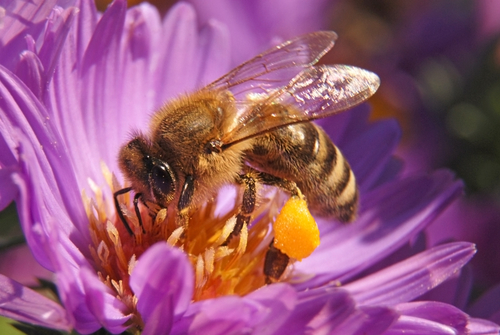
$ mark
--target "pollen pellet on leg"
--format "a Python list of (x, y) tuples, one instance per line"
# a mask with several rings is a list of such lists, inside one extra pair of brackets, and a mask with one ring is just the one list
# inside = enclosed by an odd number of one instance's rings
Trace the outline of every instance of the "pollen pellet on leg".
[(314, 219), (308, 210), (306, 201), (297, 197), (292, 197), (286, 202), (273, 225), (274, 235), (275, 233), (274, 246), (290, 257), (299, 260), (308, 257), (319, 245), (320, 241), (318, 228)]

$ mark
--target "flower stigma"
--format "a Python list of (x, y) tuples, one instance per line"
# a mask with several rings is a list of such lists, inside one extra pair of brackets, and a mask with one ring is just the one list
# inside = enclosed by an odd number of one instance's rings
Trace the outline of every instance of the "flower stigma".
[[(92, 242), (90, 249), (99, 277), (129, 309), (134, 316), (132, 323), (142, 326), (142, 320), (136, 308), (137, 299), (129, 284), (131, 274), (141, 255), (153, 244), (163, 241), (184, 251), (187, 255), (193, 267), (195, 275), (195, 285), (192, 301), (198, 301), (228, 295), (245, 295), (265, 285), (266, 279), (263, 270), (265, 256), (273, 240), (272, 225), (276, 218), (275, 230), (280, 237), (281, 250), (292, 259), (280, 281), (284, 281), (288, 279), (294, 261), (307, 257), (319, 243), (319, 231), (309, 228), (314, 222), (307, 209), (305, 200), (292, 197), (278, 214), (283, 203), (282, 193), (274, 190), (263, 194), (259, 197), (259, 205), (253, 215), (254, 220), (249, 227), (244, 226), (240, 234), (226, 242), (234, 228), (241, 203), (236, 202), (232, 208), (225, 214), (218, 216), (216, 210), (217, 201), (210, 201), (193, 212), (186, 227), (177, 227), (174, 215), (168, 215), (167, 209), (147, 203), (147, 207), (139, 202), (142, 227), (137, 217), (131, 196), (127, 194), (118, 196), (120, 207), (133, 233), (129, 233), (116, 211), (113, 203), (94, 182), (89, 181), (93, 195), (82, 194), (89, 223)], [(111, 193), (123, 189), (116, 178), (103, 163), (102, 170)], [(306, 247), (296, 241), (304, 231), (312, 237), (306, 237)], [(295, 232), (290, 226), (293, 220), (300, 221), (299, 229)], [(283, 228), (279, 228), (285, 219), (288, 226), (283, 234)], [(237, 194), (237, 199), (241, 199), (241, 193)]]

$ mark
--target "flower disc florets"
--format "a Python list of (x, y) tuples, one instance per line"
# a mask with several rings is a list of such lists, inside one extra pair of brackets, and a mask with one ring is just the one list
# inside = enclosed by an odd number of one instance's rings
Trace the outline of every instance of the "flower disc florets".
[[(229, 243), (225, 243), (234, 227), (239, 209), (238, 203), (221, 215), (217, 215), (217, 201), (210, 201), (192, 213), (187, 227), (178, 227), (175, 222), (175, 215), (168, 215), (167, 210), (148, 203), (148, 207), (141, 205), (141, 225), (135, 213), (134, 206), (129, 195), (119, 196), (119, 205), (134, 235), (129, 234), (119, 216), (115, 213), (115, 209), (97, 186), (91, 182), (94, 194), (90, 196), (83, 194), (92, 240), (90, 248), (99, 276), (129, 308), (131, 313), (136, 314), (137, 300), (129, 284), (130, 275), (140, 257), (149, 247), (158, 242), (166, 242), (184, 251), (187, 255), (194, 269), (195, 279), (194, 301), (235, 294), (243, 296), (257, 289), (265, 284), (265, 277), (263, 273), (264, 258), (273, 237), (269, 234), (270, 224), (279, 211), (282, 196), (274, 196), (269, 199), (264, 198), (253, 216), (257, 218), (248, 229), (245, 225), (239, 235), (231, 239)], [(105, 177), (113, 193), (122, 188), (112, 173), (103, 166)]]

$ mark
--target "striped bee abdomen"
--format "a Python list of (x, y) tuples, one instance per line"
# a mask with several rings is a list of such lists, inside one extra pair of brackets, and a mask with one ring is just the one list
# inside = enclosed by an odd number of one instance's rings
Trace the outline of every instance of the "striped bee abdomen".
[(245, 155), (250, 165), (262, 171), (283, 179), (294, 181), (306, 197), (309, 208), (313, 214), (325, 217), (334, 217), (343, 222), (350, 222), (355, 218), (358, 204), (358, 192), (355, 177), (347, 161), (339, 150), (332, 142), (322, 128), (309, 122), (282, 127), (255, 138), (252, 148)]

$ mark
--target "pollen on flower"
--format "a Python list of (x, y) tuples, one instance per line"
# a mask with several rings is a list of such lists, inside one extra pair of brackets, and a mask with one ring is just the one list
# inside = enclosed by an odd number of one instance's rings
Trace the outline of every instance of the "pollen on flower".
[[(136, 309), (137, 299), (129, 285), (130, 276), (141, 255), (153, 244), (163, 241), (184, 251), (190, 260), (195, 274), (195, 290), (193, 296), (194, 301), (226, 295), (245, 295), (265, 285), (266, 279), (263, 270), (265, 256), (273, 237), (270, 231), (272, 222), (278, 213), (281, 201), (280, 197), (264, 198), (253, 215), (256, 218), (249, 227), (244, 226), (238, 236), (234, 237), (227, 243), (228, 238), (234, 229), (240, 204), (236, 204), (230, 211), (220, 217), (215, 214), (216, 201), (209, 202), (193, 213), (186, 227), (177, 227), (174, 215), (170, 215), (165, 208), (157, 208), (156, 204), (139, 205), (141, 219), (137, 218), (131, 194), (125, 194), (118, 197), (120, 208), (133, 234), (129, 233), (116, 211), (112, 196), (117, 191), (123, 188), (107, 167), (102, 166), (109, 190), (101, 189), (94, 182), (89, 181), (93, 193), (91, 197), (84, 193), (82, 195), (88, 217), (92, 243), (90, 250), (95, 262), (98, 274), (102, 281), (116, 292), (118, 298), (128, 306), (131, 314), (135, 316), (131, 322), (140, 327), (142, 323), (141, 318)], [(306, 256), (301, 255), (294, 258), (299, 259)]]

